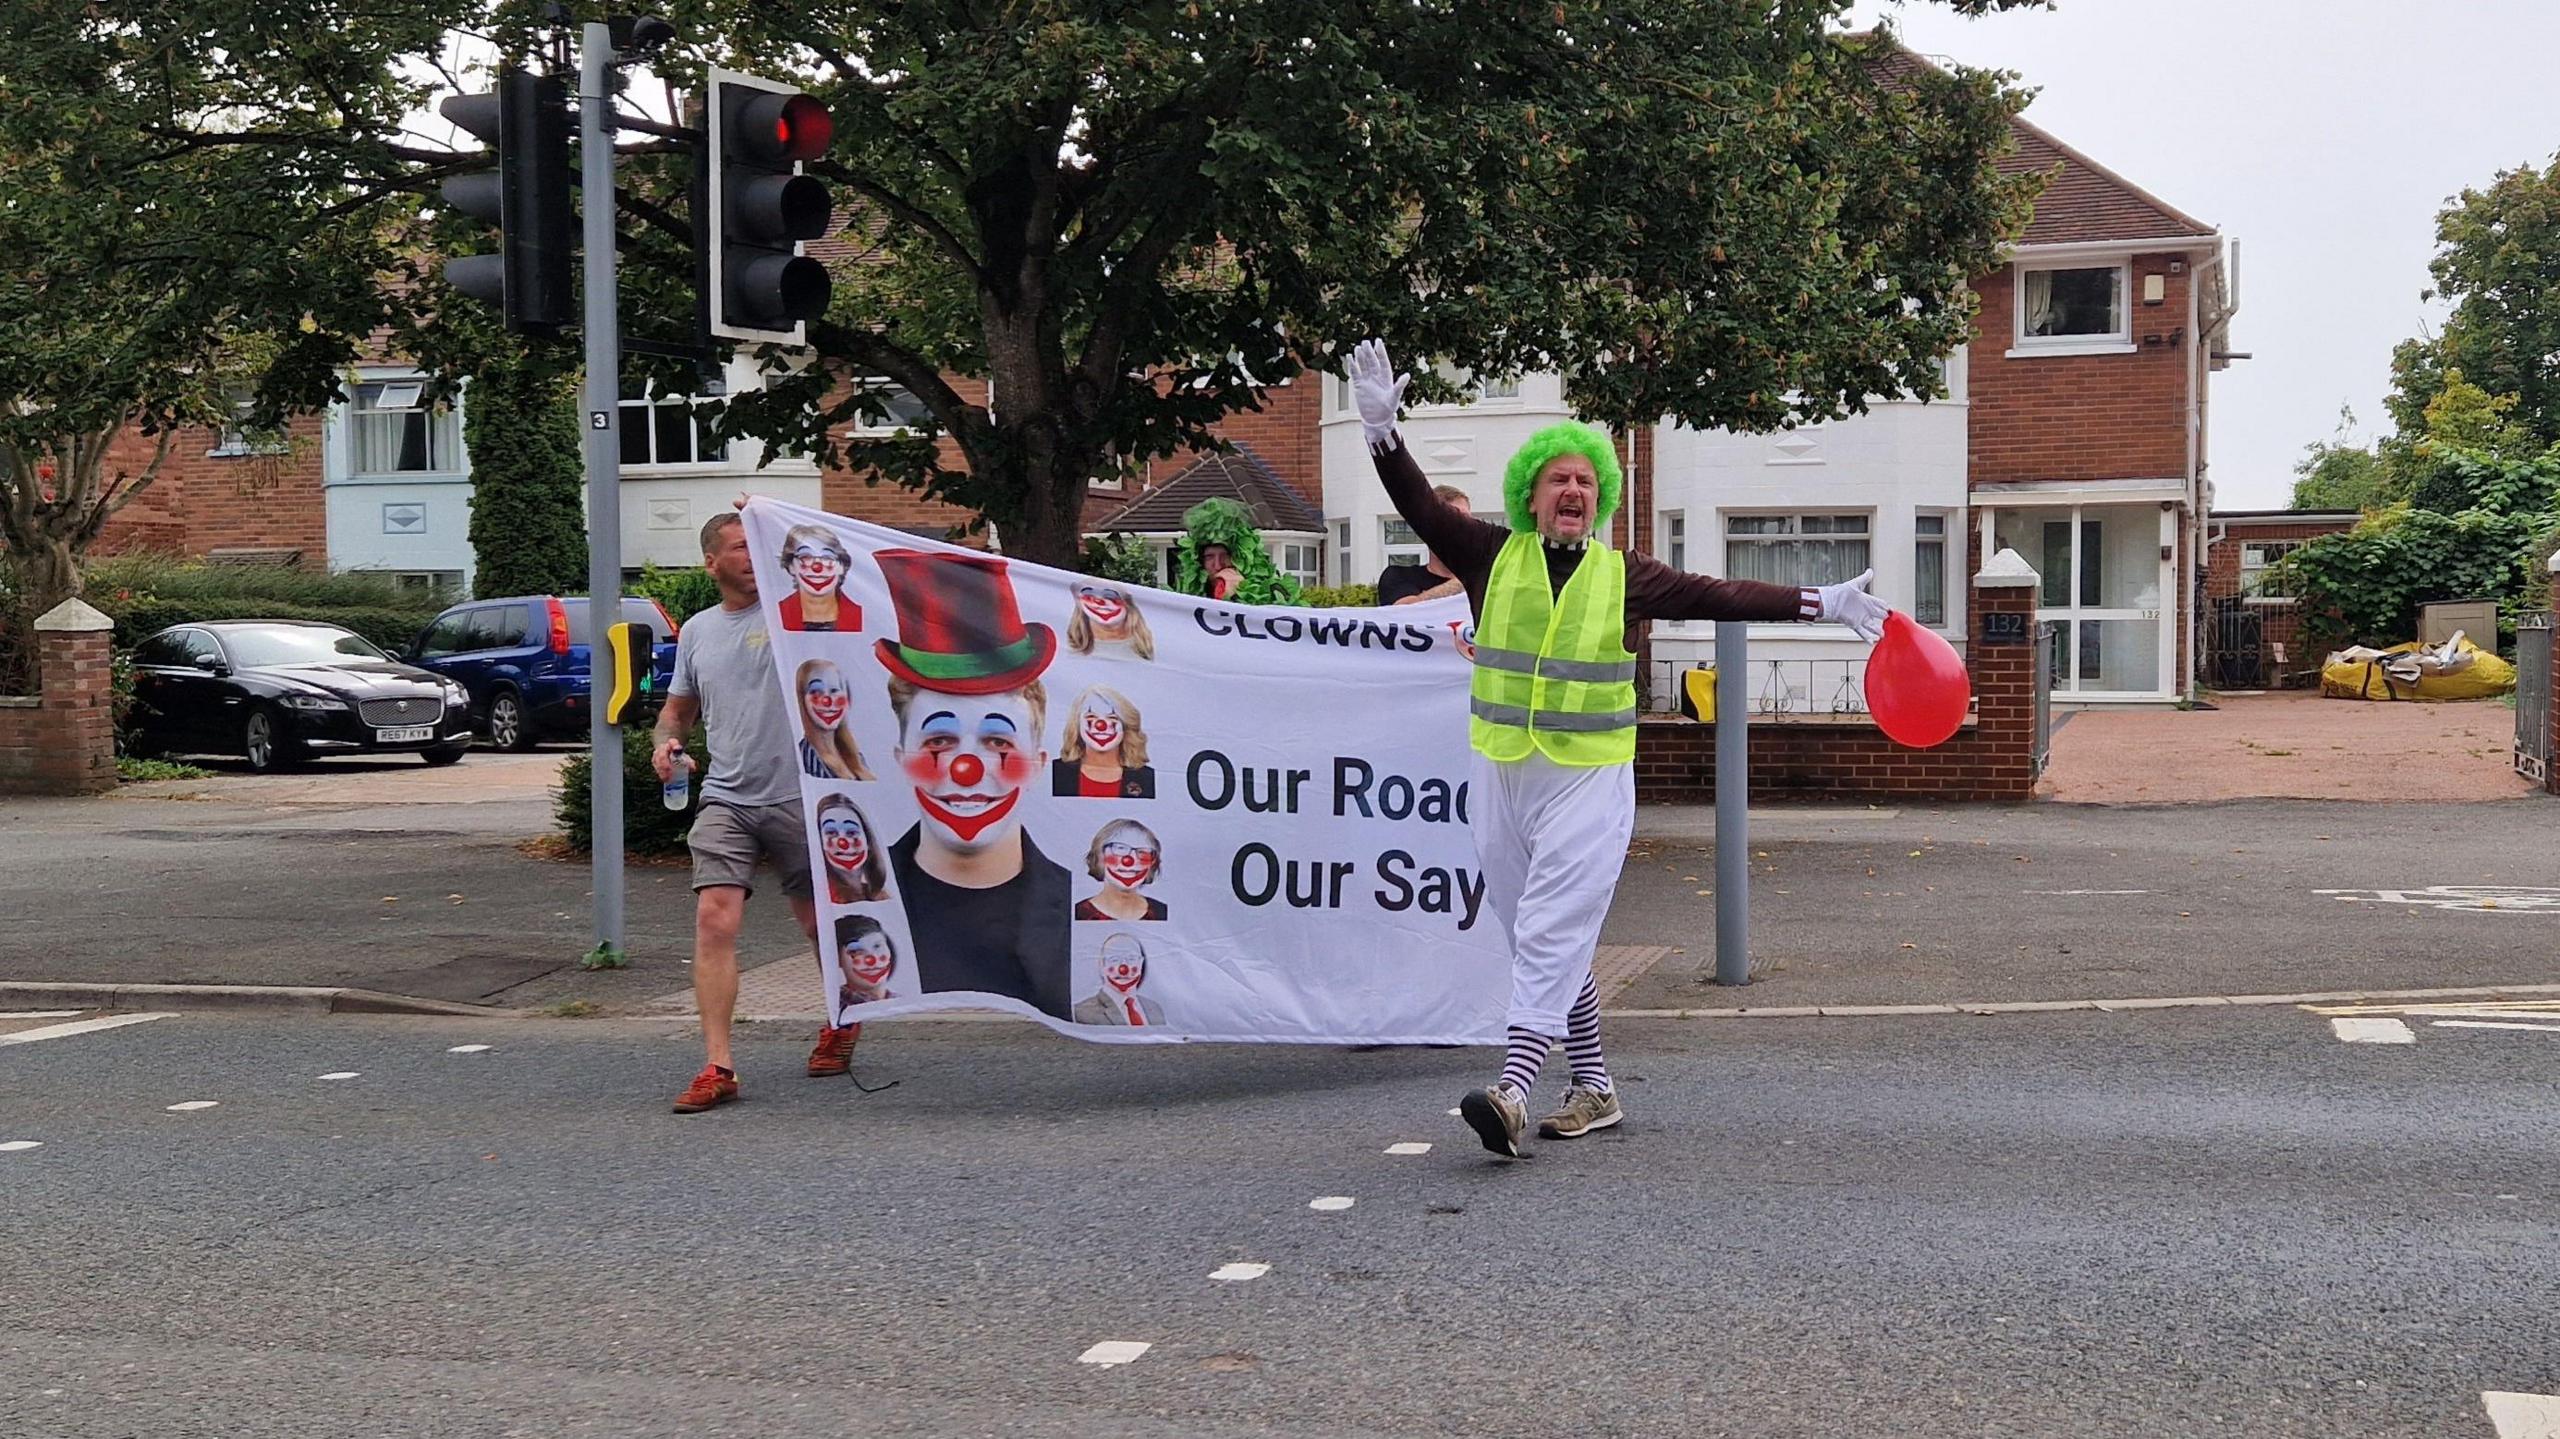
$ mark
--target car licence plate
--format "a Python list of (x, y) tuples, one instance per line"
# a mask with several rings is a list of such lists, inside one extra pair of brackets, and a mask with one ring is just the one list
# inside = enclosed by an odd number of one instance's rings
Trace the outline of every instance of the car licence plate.
[(433, 740), (435, 732), (434, 726), (415, 726), (413, 727), (377, 728), (376, 733), (376, 742), (386, 744), (404, 743)]

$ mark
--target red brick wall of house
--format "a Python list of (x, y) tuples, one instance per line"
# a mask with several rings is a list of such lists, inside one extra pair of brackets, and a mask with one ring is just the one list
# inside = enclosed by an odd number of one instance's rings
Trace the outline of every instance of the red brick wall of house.
[[(1801, 797), (2023, 801), (2034, 793), (2035, 643), (1985, 643), (1984, 617), (1994, 613), (2032, 615), (2036, 594), (2031, 587), (1974, 590), (1967, 663), (1976, 699), (1976, 721), (1934, 749), (1916, 750), (1897, 745), (1871, 724), (1754, 724), (1749, 731), (1751, 799)], [(1635, 781), (1640, 802), (1711, 803), (1715, 785), (1715, 725), (1663, 718), (1639, 725)]]
[[(2014, 269), (2006, 267), (1976, 282), (1980, 300), (1969, 367), (1969, 471), (1971, 482), (2179, 477), (2187, 473), (2186, 393), (2196, 336), (2176, 333), (2188, 326), (2187, 292), (2194, 270), (2170, 276), (2167, 264), (2183, 256), (2157, 254), (2136, 256), (2130, 266), (2131, 330), (2139, 349), (2133, 354), (2008, 358), (2015, 330)], [(2156, 307), (2138, 302), (2145, 276), (2156, 273), (2165, 276), (2166, 300)]]
[[(2229, 524), (2220, 538), (2208, 544), (2205, 589), (2205, 612), (2211, 615), (2215, 602), (2240, 595), (2242, 546), (2262, 541), (2307, 539), (2352, 528), (2354, 520)], [(2251, 606), (2260, 615), (2262, 643), (2266, 657), (2265, 672), (2270, 682), (2282, 684), (2287, 675), (2306, 672), (2316, 665), (2318, 657), (2305, 654), (2299, 606), (2286, 603)], [(2277, 645), (2283, 645), (2283, 659), (2276, 659)]]
[[(849, 468), (839, 463), (828, 466), (821, 474), (821, 506), (829, 511), (885, 526), (908, 529), (951, 530), (954, 542), (983, 545), (984, 537), (964, 537), (958, 533), (975, 519), (974, 512), (964, 507), (925, 498), (919, 492), (887, 480), (874, 481), (874, 472)], [(978, 404), (983, 402), (988, 388), (983, 381), (949, 375), (945, 378), (965, 403)], [(959, 445), (946, 435), (939, 442), (939, 462), (950, 469), (966, 467)], [(841, 443), (847, 431), (840, 429), (836, 436)]]
[[(288, 427), (284, 453), (217, 456), (208, 453), (220, 443), (216, 432), (192, 427), (180, 432), (156, 480), (110, 522), (97, 548), (108, 553), (133, 549), (159, 549), (200, 556), (225, 547), (284, 548), (300, 550), (300, 567), (317, 571), (327, 568), (324, 462), (320, 416), (296, 418)], [(157, 441), (129, 431), (111, 450), (109, 464), (135, 473), (148, 466)]]

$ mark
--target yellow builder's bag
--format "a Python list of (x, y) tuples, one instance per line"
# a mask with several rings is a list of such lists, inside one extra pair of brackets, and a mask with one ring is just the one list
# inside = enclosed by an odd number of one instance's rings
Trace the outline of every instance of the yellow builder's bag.
[(2480, 649), (2458, 630), (2445, 644), (2433, 646), (2412, 642), (2381, 651), (2361, 646), (2330, 654), (2322, 670), (2322, 693), (2328, 697), (2368, 700), (2454, 701), (2487, 698), (2513, 691), (2516, 684), (2516, 668), (2493, 652)]

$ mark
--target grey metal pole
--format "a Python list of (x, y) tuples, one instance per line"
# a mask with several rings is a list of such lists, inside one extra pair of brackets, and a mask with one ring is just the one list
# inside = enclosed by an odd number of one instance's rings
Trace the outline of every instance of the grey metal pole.
[(1741, 986), (1749, 979), (1748, 920), (1749, 845), (1747, 815), (1749, 783), (1747, 736), (1748, 710), (1747, 623), (1728, 619), (1715, 624), (1715, 877), (1716, 983)]
[(589, 594), (592, 876), (595, 947), (587, 960), (592, 968), (619, 965), (624, 953), (624, 765), (619, 727), (608, 722), (602, 701), (606, 627), (622, 617), (619, 494), (619, 358), (615, 189), (612, 113), (615, 53), (606, 24), (585, 24), (581, 41), (580, 115), (584, 219), (585, 460), (590, 547)]

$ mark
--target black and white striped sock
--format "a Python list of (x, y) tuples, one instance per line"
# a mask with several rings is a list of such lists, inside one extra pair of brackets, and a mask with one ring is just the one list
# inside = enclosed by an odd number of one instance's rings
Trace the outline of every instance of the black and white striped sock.
[(1508, 1053), (1499, 1083), (1510, 1088), (1524, 1099), (1533, 1086), (1553, 1045), (1553, 1039), (1516, 1026), (1508, 1029)]
[(1565, 1043), (1575, 1085), (1600, 1093), (1610, 1093), (1613, 1086), (1605, 1064), (1599, 1037), (1599, 1003), (1595, 981), (1589, 977), (1568, 1014), (1568, 1033)]

